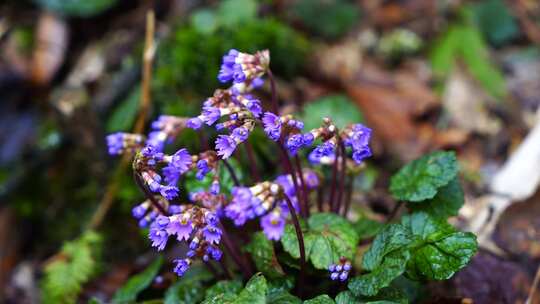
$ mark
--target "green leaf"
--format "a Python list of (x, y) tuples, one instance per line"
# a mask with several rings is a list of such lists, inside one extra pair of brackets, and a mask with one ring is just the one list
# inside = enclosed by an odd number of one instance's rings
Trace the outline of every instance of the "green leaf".
[(234, 297), (239, 293), (242, 288), (242, 282), (239, 280), (223, 280), (218, 282), (211, 287), (206, 290), (205, 299), (214, 298), (219, 295), (233, 295)]
[(251, 255), (253, 259), (258, 270), (260, 271), (270, 278), (275, 278), (283, 276), (285, 274), (279, 263), (275, 254), (273, 245), (272, 241), (268, 240), (266, 236), (262, 232), (258, 232), (253, 235), (253, 239), (245, 248)]
[(275, 292), (269, 292), (266, 297), (266, 303), (277, 304), (300, 304), (303, 302), (299, 298), (290, 294), (289, 292), (285, 291), (277, 291)]
[(353, 225), (355, 230), (358, 235), (360, 240), (370, 238), (374, 236), (384, 227), (384, 223), (379, 222), (365, 217), (363, 217), (356, 221)]
[(402, 225), (411, 231), (414, 240), (411, 246), (411, 253), (413, 256), (409, 261), (407, 268), (407, 275), (413, 279), (443, 280), (448, 279), (454, 275), (454, 273), (466, 266), (477, 250), (477, 243), (475, 234), (467, 232), (459, 232), (445, 221), (431, 217), (426, 213), (422, 212), (418, 212), (402, 217)]
[(158, 273), (163, 263), (163, 258), (160, 256), (151, 263), (144, 271), (132, 277), (119, 289), (115, 293), (112, 300), (113, 303), (127, 303), (134, 302), (136, 299), (138, 294), (149, 286), (152, 282), (155, 277)]
[(329, 297), (328, 295), (324, 294), (325, 295), (320, 295), (312, 299), (304, 301), (303, 303), (306, 304), (335, 304), (334, 300)]
[(379, 267), (387, 254), (405, 247), (412, 242), (412, 238), (410, 233), (404, 226), (397, 224), (390, 224), (383, 229), (375, 238), (369, 249), (364, 253), (362, 261), (362, 268), (369, 271), (372, 271)]
[(500, 46), (519, 36), (519, 28), (516, 21), (507, 5), (501, 0), (484, 0), (472, 5), (472, 11), (474, 19), (478, 25), (483, 34), (487, 38), (490, 43), (496, 46)]
[(239, 293), (237, 298), (232, 302), (235, 304), (265, 304), (266, 302), (267, 283), (265, 278), (260, 274), (256, 274), (248, 281), (245, 288)]
[(101, 236), (93, 231), (87, 231), (75, 240), (67, 242), (63, 245), (59, 255), (60, 258), (47, 265), (44, 270), (44, 277), (41, 282), (42, 297), (43, 303), (75, 303), (84, 283), (88, 282), (96, 273), (97, 266), (98, 262), (95, 260), (98, 258), (102, 243)]
[(226, 26), (233, 27), (254, 19), (256, 18), (257, 12), (257, 5), (256, 1), (252, 0), (223, 0), (218, 8), (218, 15), (222, 23)]
[[(332, 213), (318, 213), (311, 216), (308, 221), (308, 228), (304, 233), (304, 243), (306, 259), (311, 261), (315, 268), (320, 269), (326, 269), (331, 264), (336, 262), (343, 256), (352, 260), (355, 253), (357, 243), (359, 239), (351, 223), (342, 217)], [(281, 240), (284, 250), (290, 254), (293, 258), (300, 258), (300, 253), (298, 243), (295, 231), (293, 225), (287, 225), (283, 236)]]
[(343, 95), (329, 95), (308, 103), (304, 107), (302, 118), (305, 124), (305, 129), (308, 130), (320, 127), (323, 117), (327, 117), (332, 118), (334, 123), (338, 128), (342, 128), (351, 123), (358, 123), (363, 121), (363, 117), (360, 111), (350, 99)]
[(461, 36), (462, 42), (460, 50), (462, 58), (466, 64), (469, 71), (481, 84), (488, 93), (497, 98), (502, 99), (508, 95), (506, 83), (501, 71), (491, 62), (489, 51), (481, 35), (477, 29), (472, 27), (463, 27)]
[(113, 132), (129, 130), (134, 123), (138, 112), (140, 101), (139, 103), (141, 89), (138, 85), (125, 100), (115, 108), (112, 114), (108, 120), (106, 128), (108, 132)]
[(218, 26), (218, 22), (216, 17), (214, 11), (207, 9), (201, 9), (194, 12), (191, 16), (191, 25), (198, 31), (203, 34), (209, 34), (214, 33)]
[[(501, 71), (491, 62), (487, 46), (486, 45), (477, 29), (469, 25), (456, 24), (451, 26), (440, 38), (435, 41), (430, 57), (432, 68), (436, 76), (443, 79), (447, 77), (452, 71), (456, 63), (461, 59), (466, 65), (467, 69), (480, 83), (486, 91), (495, 97), (500, 98), (504, 98), (508, 94), (505, 81)], [(467, 11), (462, 14), (466, 15)]]
[(118, 0), (94, 0), (90, 1), (86, 0), (32, 0), (40, 6), (49, 10), (54, 11), (61, 14), (69, 16), (84, 17), (90, 17), (98, 14), (106, 10), (114, 5)]
[(307, 28), (315, 33), (327, 38), (337, 38), (343, 35), (357, 23), (361, 15), (358, 6), (345, 0), (336, 0), (332, 1), (322, 0), (300, 0), (295, 2), (292, 8), (293, 12), (302, 22)]
[(381, 289), (377, 295), (371, 297), (363, 296), (356, 297), (349, 291), (345, 291), (341, 292), (337, 295), (335, 300), (337, 304), (358, 304), (356, 303), (365, 304), (407, 304), (408, 300), (405, 293), (401, 290), (393, 287), (389, 287), (387, 288)]
[(448, 184), (456, 175), (458, 171), (458, 164), (454, 152), (437, 151), (415, 160), (405, 166), (396, 174), (391, 179), (390, 190), (392, 194), (397, 200), (401, 200), (415, 202), (433, 198), (437, 193), (438, 189)]
[(434, 198), (414, 204), (409, 204), (409, 207), (414, 211), (423, 211), (435, 217), (442, 218), (446, 218), (457, 215), (459, 210), (464, 205), (464, 194), (458, 178), (456, 177), (445, 186), (441, 187)]
[(407, 266), (407, 262), (411, 257), (409, 251), (405, 249), (396, 250), (384, 256), (383, 261), (369, 273), (354, 278), (350, 280), (348, 287), (354, 295), (358, 296), (362, 295), (367, 296), (375, 296), (381, 289), (389, 286), (393, 280), (405, 272)]
[(213, 276), (206, 268), (201, 265), (192, 265), (182, 278), (169, 287), (165, 293), (164, 304), (180, 304), (199, 303), (204, 297), (204, 289), (203, 282), (213, 278)]

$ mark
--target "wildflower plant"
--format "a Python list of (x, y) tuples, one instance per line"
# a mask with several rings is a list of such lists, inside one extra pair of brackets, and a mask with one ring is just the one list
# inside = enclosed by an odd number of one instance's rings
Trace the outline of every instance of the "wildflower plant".
[[(400, 303), (406, 301), (405, 297), (392, 283), (399, 276), (418, 281), (447, 279), (467, 264), (477, 250), (475, 235), (458, 231), (447, 222), (447, 217), (455, 215), (463, 203), (463, 194), (457, 178), (458, 166), (453, 152), (435, 152), (412, 162), (399, 171), (391, 180), (390, 190), (400, 206), (405, 201), (410, 212), (397, 221), (380, 224), (369, 248), (362, 252), (360, 222), (352, 223), (348, 218), (351, 208), (351, 180), (365, 168), (364, 162), (372, 156), (370, 145), (372, 130), (359, 122), (338, 128), (329, 117), (321, 117), (320, 126), (310, 130), (305, 130), (303, 121), (295, 116), (280, 112), (274, 78), (270, 68), (270, 55), (267, 50), (249, 54), (232, 49), (224, 55), (218, 77), (219, 81), (231, 87), (218, 90), (204, 101), (200, 114), (194, 117), (161, 116), (151, 124), (149, 135), (118, 133), (107, 136), (108, 152), (113, 155), (128, 154), (133, 156), (134, 180), (145, 195), (145, 200), (133, 207), (132, 214), (142, 229), (147, 229), (150, 245), (158, 251), (183, 243), (183, 253), (172, 261), (172, 271), (181, 278), (195, 264), (201, 262), (214, 269), (213, 264), (220, 264), (222, 275), (232, 277), (236, 269), (246, 280), (255, 273), (254, 265), (259, 272), (247, 284), (245, 289), (226, 292), (223, 281), (206, 292), (206, 303), (246, 303), (240, 300), (270, 300), (278, 284), (290, 303), (301, 301), (297, 298), (329, 293), (339, 303), (356, 303), (360, 301), (390, 300), (389, 295), (401, 297)], [(266, 180), (253, 176), (248, 184), (238, 178), (239, 168), (231, 163), (241, 145), (253, 154), (249, 139), (256, 128), (261, 128), (269, 141), (276, 145), (283, 173)], [(181, 147), (173, 152), (168, 152), (176, 137), (187, 128), (206, 134), (216, 133), (213, 148), (190, 151)], [(271, 98), (269, 103), (263, 103), (255, 93), (266, 81), (270, 82)], [(189, 189), (187, 177), (209, 181), (203, 188)], [(334, 303), (328, 295), (319, 295), (317, 303)], [(224, 172), (235, 182), (231, 188), (224, 180)], [(330, 176), (324, 177), (322, 167), (329, 167)], [(254, 157), (249, 157), (251, 167), (258, 168)]]

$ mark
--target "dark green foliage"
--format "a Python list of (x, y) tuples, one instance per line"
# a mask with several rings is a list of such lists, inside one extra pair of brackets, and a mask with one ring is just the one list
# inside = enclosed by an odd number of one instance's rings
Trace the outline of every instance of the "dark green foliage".
[(266, 295), (268, 288), (266, 279), (260, 274), (256, 274), (247, 282), (245, 288), (239, 291), (241, 284), (236, 281), (223, 281), (219, 287), (214, 286), (211, 291), (207, 291), (206, 298), (202, 303), (207, 304), (223, 304), (227, 303), (234, 304), (266, 304)]
[(219, 86), (217, 78), (222, 56), (232, 47), (244, 52), (251, 52), (268, 48), (272, 56), (271, 66), (274, 71), (282, 77), (289, 78), (298, 73), (303, 66), (309, 47), (307, 40), (301, 35), (286, 25), (274, 19), (262, 18), (247, 21), (238, 27), (216, 26), (212, 32), (207, 28), (212, 25), (205, 25), (204, 30), (190, 26), (183, 26), (176, 30), (162, 45), (159, 49), (158, 61), (153, 85), (157, 100), (168, 102), (176, 101), (181, 91), (188, 88), (202, 95), (208, 95), (212, 93), (212, 89)]
[(381, 229), (384, 225), (383, 223), (363, 217), (353, 224), (353, 225), (358, 235), (359, 239), (366, 239), (375, 236)]
[(410, 204), (410, 208), (415, 211), (423, 211), (435, 217), (446, 218), (451, 216), (455, 216), (458, 214), (458, 210), (464, 205), (464, 193), (457, 177), (456, 177), (445, 186), (439, 188), (437, 194), (433, 198), (414, 204)]
[(320, 295), (312, 299), (304, 301), (303, 303), (306, 304), (334, 304), (335, 302), (327, 295)]
[[(311, 261), (314, 267), (318, 269), (327, 269), (330, 264), (335, 263), (343, 256), (351, 260), (354, 256), (359, 239), (351, 223), (342, 217), (332, 213), (318, 213), (311, 216), (308, 220), (308, 226), (303, 233), (306, 259)], [(295, 258), (300, 258), (300, 253), (296, 234), (293, 226), (289, 224), (286, 226), (284, 234), (281, 239), (281, 242), (285, 251)]]
[(42, 299), (44, 303), (75, 303), (84, 283), (88, 282), (96, 273), (98, 264), (97, 260), (101, 247), (101, 236), (92, 231), (87, 231), (80, 238), (65, 243), (60, 251), (58, 259), (46, 266), (44, 270), (45, 274), (41, 282), (42, 294)]
[(106, 10), (114, 5), (118, 0), (94, 0), (90, 1), (86, 0), (32, 0), (40, 6), (44, 8), (64, 15), (78, 17), (90, 17), (98, 14)]
[(135, 301), (139, 293), (145, 289), (151, 284), (155, 277), (158, 273), (163, 263), (163, 258), (160, 256), (142, 272), (138, 274), (131, 277), (121, 288), (116, 291), (112, 300), (113, 303), (130, 303)]
[(471, 5), (474, 20), (478, 25), (483, 34), (492, 45), (500, 46), (519, 36), (519, 28), (516, 21), (509, 8), (504, 2), (503, 0), (484, 0)]
[(270, 278), (275, 278), (280, 277), (285, 275), (283, 270), (277, 259), (276, 255), (274, 251), (273, 243), (261, 232), (256, 232), (252, 237), (252, 241), (245, 248), (250, 254), (255, 263), (257, 269)]
[(353, 1), (341, 0), (330, 1), (324, 0), (299, 0), (293, 6), (292, 11), (297, 18), (303, 23), (303, 25), (313, 32), (325, 38), (333, 39), (338, 38), (343, 35), (353, 27), (360, 20), (360, 12), (359, 8)]
[(409, 278), (416, 280), (442, 280), (450, 278), (453, 274), (465, 266), (476, 252), (477, 248), (476, 237), (471, 233), (459, 232), (444, 220), (435, 218), (424, 212), (417, 212), (410, 215), (404, 216), (400, 224), (392, 224), (386, 227), (377, 235), (371, 246), (363, 257), (362, 268), (370, 272), (353, 278), (348, 285), (353, 294), (357, 296), (375, 296), (383, 288), (390, 286), (393, 280), (405, 272)]
[(381, 289), (377, 295), (369, 297), (367, 296), (356, 296), (349, 291), (344, 291), (340, 293), (336, 296), (336, 304), (351, 304), (355, 303), (366, 304), (405, 304), (409, 302), (406, 296), (400, 289), (392, 287)]
[(305, 124), (305, 129), (308, 130), (320, 127), (322, 122), (322, 118), (327, 117), (332, 118), (334, 123), (338, 128), (342, 128), (349, 124), (363, 122), (363, 118), (362, 114), (352, 101), (347, 97), (343, 95), (330, 95), (318, 99), (305, 105), (303, 110), (302, 119)]
[(438, 189), (448, 184), (456, 176), (458, 169), (458, 165), (454, 152), (446, 152), (438, 151), (422, 157), (413, 161), (405, 166), (396, 174), (392, 177), (391, 181), (390, 190), (392, 194), (397, 200), (401, 200), (415, 202), (433, 198), (437, 193)]
[(164, 301), (164, 304), (184, 304), (197, 303), (204, 299), (205, 289), (203, 285), (204, 281), (210, 280), (213, 276), (203, 265), (193, 265), (184, 275), (183, 277), (166, 290)]

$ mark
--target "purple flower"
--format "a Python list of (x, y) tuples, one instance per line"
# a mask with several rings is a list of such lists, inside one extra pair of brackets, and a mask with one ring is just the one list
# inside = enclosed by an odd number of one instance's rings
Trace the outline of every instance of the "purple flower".
[(178, 241), (188, 240), (190, 238), (193, 228), (192, 221), (185, 217), (179, 216), (175, 216), (170, 222), (166, 229), (169, 235), (176, 235)]
[(221, 249), (220, 251), (219, 248), (209, 245), (211, 246), (207, 246), (206, 251), (207, 254), (204, 256), (210, 256), (212, 259), (217, 261), (221, 259), (222, 255)]
[(232, 81), (235, 77), (235, 70), (239, 69), (238, 68), (237, 66), (236, 60), (239, 54), (239, 53), (236, 49), (231, 49), (227, 54), (223, 56), (222, 63), (218, 76), (218, 80), (223, 83), (226, 83)]
[(169, 185), (170, 186), (160, 186), (159, 193), (168, 200), (171, 200), (178, 196), (178, 193), (179, 191), (177, 187)]
[(287, 138), (286, 146), (288, 150), (291, 155), (296, 155), (298, 151), (303, 145), (304, 143), (302, 134), (294, 134), (296, 135), (289, 136), (288, 140)]
[(237, 143), (231, 136), (223, 135), (219, 135), (215, 142), (218, 155), (225, 159), (229, 158), (232, 154), (236, 148), (237, 144)]
[(328, 268), (330, 275), (331, 280), (335, 280), (339, 279), (340, 281), (344, 281), (348, 279), (349, 272), (352, 268), (350, 263), (346, 258), (342, 257), (339, 262), (338, 264), (331, 264)]
[(264, 79), (260, 78), (262, 77), (256, 77), (258, 78), (254, 78), (251, 83), (252, 88), (256, 89), (257, 88), (262, 87), (264, 84)]
[(222, 231), (218, 228), (212, 225), (208, 225), (203, 228), (202, 232), (205, 239), (207, 241), (212, 244), (217, 244), (220, 242)]
[(334, 151), (335, 149), (335, 145), (328, 141), (318, 146), (309, 154), (308, 158), (310, 162), (316, 164), (320, 163), (322, 158), (329, 158), (333, 160), (335, 157)]
[(177, 183), (180, 176), (189, 170), (192, 163), (192, 158), (186, 148), (178, 150), (175, 154), (173, 154), (170, 161), (168, 165), (162, 169), (162, 171), (165, 177), (165, 181), (170, 185), (174, 185)]
[(271, 240), (276, 240), (276, 241), (280, 239), (284, 231), (285, 224), (285, 220), (280, 214), (275, 212), (272, 212), (267, 215), (261, 218), (261, 226), (266, 237)]
[(155, 223), (160, 229), (164, 229), (169, 225), (170, 221), (168, 217), (166, 216), (160, 215), (156, 218)]
[(198, 117), (195, 117), (188, 119), (186, 123), (186, 127), (192, 129), (197, 130), (201, 128), (203, 123), (203, 121)]
[(243, 142), (247, 139), (249, 135), (249, 131), (246, 128), (242, 127), (237, 127), (239, 128), (235, 128), (232, 133), (231, 136), (237, 143), (242, 142)]
[[(127, 148), (131, 148), (129, 146), (129, 139), (131, 134), (120, 132), (119, 132), (108, 135), (106, 138), (108, 149), (109, 154), (112, 155), (119, 155), (123, 153)], [(135, 140), (135, 143), (139, 143), (137, 140), (137, 136), (131, 136), (131, 140)]]
[(143, 218), (146, 213), (148, 209), (148, 204), (146, 203), (142, 203), (140, 204), (135, 206), (132, 210), (132, 215), (135, 219), (139, 219)]
[(305, 182), (308, 189), (314, 189), (319, 186), (319, 179), (316, 173), (310, 170), (303, 172)]
[(152, 225), (149, 232), (149, 237), (152, 242), (151, 246), (153, 247), (157, 247), (157, 250), (160, 251), (164, 249), (167, 243), (167, 242), (169, 235), (165, 229), (161, 229), (158, 225)]
[(263, 124), (265, 133), (266, 133), (269, 138), (274, 141), (278, 141), (280, 137), (281, 133), (281, 121), (280, 117), (273, 113), (269, 112), (265, 112), (262, 119)]
[(353, 127), (353, 132), (348, 141), (353, 148), (355, 150), (362, 149), (367, 146), (368, 146), (371, 135), (372, 130), (369, 128), (361, 124), (355, 124)]
[(330, 278), (333, 280), (337, 280), (339, 276), (339, 273), (335, 272), (333, 272), (332, 274), (331, 272)]
[(234, 187), (231, 192), (233, 198), (230, 204), (225, 207), (225, 216), (232, 220), (236, 226), (240, 226), (244, 224), (247, 220), (252, 218), (254, 215), (252, 209), (252, 204), (253, 196), (249, 188), (245, 187)]
[(366, 158), (370, 157), (372, 154), (370, 149), (369, 146), (366, 146), (362, 149), (353, 151), (352, 159), (358, 164), (362, 163), (362, 161)]
[(191, 262), (191, 260), (189, 259), (176, 259), (172, 262), (176, 263), (176, 265), (173, 271), (179, 276), (183, 276), (188, 269), (189, 269)]
[(216, 180), (212, 182), (210, 186), (209, 191), (211, 194), (216, 195), (220, 193), (220, 185), (219, 181)]
[(197, 161), (197, 170), (196, 177), (198, 180), (202, 180), (210, 171), (210, 168), (206, 159), (199, 159), (201, 160)]
[(308, 146), (312, 144), (313, 143), (315, 139), (313, 134), (311, 133), (305, 133), (307, 134), (303, 134), (303, 144), (304, 146)]
[(184, 211), (185, 208), (181, 205), (169, 205), (168, 210), (169, 213), (175, 215), (173, 214), (178, 214)]
[(167, 142), (168, 137), (166, 133), (162, 131), (153, 131), (148, 134), (148, 138), (146, 142), (147, 146), (149, 146), (154, 147), (156, 151), (163, 151), (165, 144), (166, 140)]
[(221, 116), (221, 112), (219, 108), (210, 106), (211, 107), (205, 107), (204, 106), (202, 115), (200, 116), (203, 122), (204, 121), (207, 125), (211, 125), (213, 124), (218, 120), (219, 120)]

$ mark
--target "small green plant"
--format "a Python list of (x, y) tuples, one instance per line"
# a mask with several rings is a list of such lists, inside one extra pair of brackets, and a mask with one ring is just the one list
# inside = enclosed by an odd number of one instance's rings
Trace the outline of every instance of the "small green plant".
[[(328, 97), (305, 109), (304, 118), (307, 122), (319, 115), (318, 125), (306, 124), (294, 116), (281, 114), (275, 82), (270, 66), (270, 53), (266, 50), (251, 54), (232, 49), (223, 56), (217, 79), (223, 83), (234, 83), (227, 89), (218, 89), (204, 102), (201, 113), (194, 117), (162, 115), (154, 122), (148, 135), (117, 132), (106, 137), (111, 155), (127, 154), (132, 157), (135, 182), (145, 196), (145, 201), (135, 206), (132, 211), (141, 228), (147, 229), (151, 246), (162, 252), (174, 242), (185, 248), (170, 266), (179, 278), (165, 293), (165, 303), (183, 302), (222, 303), (303, 303), (408, 303), (407, 295), (394, 283), (398, 279), (423, 282), (449, 279), (467, 264), (477, 251), (476, 237), (471, 233), (459, 231), (447, 222), (447, 217), (456, 215), (463, 202), (463, 194), (458, 177), (459, 166), (455, 154), (447, 151), (435, 151), (407, 164), (392, 177), (389, 189), (398, 207), (405, 203), (408, 210), (400, 219), (393, 219), (393, 212), (384, 223), (361, 219), (355, 223), (350, 220), (352, 180), (363, 171), (370, 154), (371, 128), (348, 120), (362, 119), (358, 112), (347, 113), (339, 123), (322, 116), (345, 110), (349, 107), (343, 97)], [(233, 162), (241, 146), (251, 151), (250, 135), (261, 128), (268, 141), (276, 145), (283, 174), (262, 180), (254, 157), (249, 160), (251, 175), (243, 174), (240, 162)], [(163, 261), (160, 257), (143, 272), (134, 277), (116, 293), (113, 303), (133, 302), (159, 272)], [(168, 149), (179, 135), (187, 129), (204, 132), (216, 140), (214, 149), (203, 145), (195, 152), (182, 147), (171, 154)], [(272, 91), (271, 110), (263, 108), (264, 103), (256, 97), (256, 90), (268, 80)], [(201, 275), (201, 265), (209, 267), (214, 274)], [(359, 249), (361, 240), (371, 244), (364, 253)], [(329, 100), (344, 104), (337, 109)], [(331, 175), (324, 174), (324, 166), (331, 170)]]

